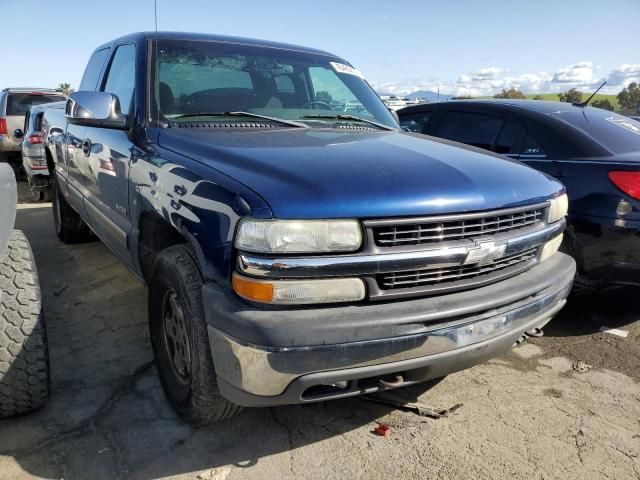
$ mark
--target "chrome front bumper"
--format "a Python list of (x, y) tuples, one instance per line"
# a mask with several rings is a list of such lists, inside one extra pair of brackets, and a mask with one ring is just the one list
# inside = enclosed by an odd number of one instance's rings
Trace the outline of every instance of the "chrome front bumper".
[[(561, 256), (554, 265), (552, 282), (536, 293), (499, 307), (464, 314), (470, 305), (459, 305), (458, 314), (429, 325), (419, 334), (322, 345), (265, 347), (240, 340), (209, 324), (208, 330), (211, 349), (221, 393), (237, 403), (251, 406), (296, 403), (354, 395), (380, 390), (380, 386), (346, 388), (343, 393), (326, 397), (305, 395), (309, 388), (341, 382), (354, 386), (359, 379), (400, 372), (422, 372), (406, 384), (435, 378), (479, 363), (508, 349), (526, 331), (543, 326), (562, 308), (571, 289), (575, 267), (573, 260), (561, 254), (556, 254)], [(374, 329), (379, 326), (364, 323), (361, 329)], [(392, 303), (378, 308), (398, 308)], [(479, 305), (485, 303), (478, 298)]]

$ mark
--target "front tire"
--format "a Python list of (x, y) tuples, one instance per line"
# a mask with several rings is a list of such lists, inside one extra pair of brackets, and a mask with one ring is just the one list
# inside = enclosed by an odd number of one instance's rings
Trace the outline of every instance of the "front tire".
[(58, 185), (56, 175), (52, 176), (51, 190), (53, 214), (56, 233), (59, 239), (66, 244), (73, 244), (91, 241), (94, 237), (90, 229), (75, 210), (71, 207), (62, 194)]
[(157, 369), (164, 392), (175, 411), (187, 422), (200, 425), (221, 421), (238, 413), (242, 408), (221, 396), (218, 390), (215, 371), (210, 350), (202, 300), (202, 278), (193, 249), (186, 245), (175, 245), (162, 251), (156, 259), (149, 289), (149, 317), (151, 338)]
[(33, 254), (26, 238), (21, 231), (13, 231), (6, 256), (0, 257), (0, 418), (16, 415), (41, 407), (47, 400), (49, 393), (49, 360), (44, 319), (41, 302), (41, 294)]

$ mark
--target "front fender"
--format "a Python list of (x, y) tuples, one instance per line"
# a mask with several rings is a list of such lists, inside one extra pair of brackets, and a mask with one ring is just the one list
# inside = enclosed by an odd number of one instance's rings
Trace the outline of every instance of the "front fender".
[[(221, 284), (228, 284), (231, 274), (233, 250), (233, 236), (239, 219), (249, 215), (261, 218), (271, 218), (271, 211), (260, 198), (241, 184), (199, 163), (169, 151), (154, 151), (134, 155), (130, 172), (131, 185), (130, 198), (132, 219), (136, 220), (146, 213), (158, 215), (179, 232), (193, 247), (197, 254), (204, 277)], [(139, 221), (134, 221), (134, 230), (132, 234), (132, 245), (137, 245)], [(133, 252), (141, 272), (138, 252)]]

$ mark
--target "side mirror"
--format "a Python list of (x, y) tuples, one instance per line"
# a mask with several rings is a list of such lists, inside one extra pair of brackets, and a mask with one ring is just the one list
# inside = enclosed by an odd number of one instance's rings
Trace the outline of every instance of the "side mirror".
[(90, 91), (79, 91), (71, 94), (68, 99), (65, 108), (65, 115), (69, 123), (82, 126), (116, 129), (124, 130), (128, 129), (128, 123), (127, 116), (121, 113), (118, 97), (110, 93)]
[(23, 131), (19, 128), (14, 130), (13, 135), (16, 139), (20, 139), (24, 137), (24, 135)]

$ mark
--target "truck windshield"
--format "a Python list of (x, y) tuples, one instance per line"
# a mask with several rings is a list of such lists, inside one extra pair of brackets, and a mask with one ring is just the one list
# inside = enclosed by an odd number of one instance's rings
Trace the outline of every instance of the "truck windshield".
[[(227, 112), (247, 112), (272, 118), (299, 121), (311, 126), (322, 126), (352, 123), (375, 128), (375, 123), (394, 128), (398, 127), (397, 122), (359, 72), (339, 59), (320, 54), (240, 44), (182, 40), (158, 40), (155, 50), (154, 94), (156, 105), (152, 108), (151, 116), (154, 120), (183, 122), (204, 121), (227, 121), (220, 114)], [(366, 121), (358, 121), (358, 116)]]

